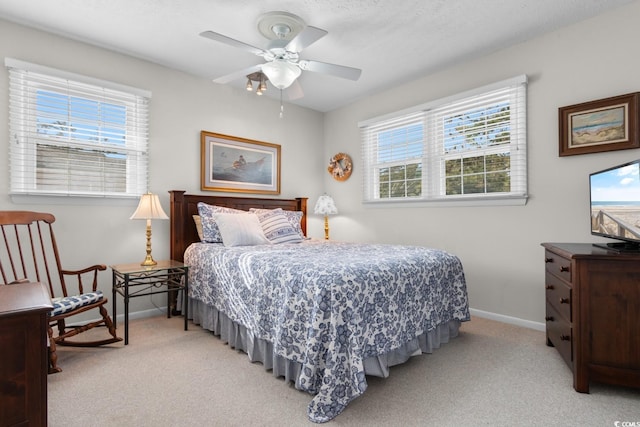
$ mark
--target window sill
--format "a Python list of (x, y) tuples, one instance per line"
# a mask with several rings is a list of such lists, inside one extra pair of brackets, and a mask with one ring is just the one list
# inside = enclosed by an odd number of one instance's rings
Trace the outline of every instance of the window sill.
[(54, 205), (78, 205), (101, 206), (137, 206), (139, 200), (139, 196), (76, 196), (66, 195), (36, 194), (33, 193), (29, 194), (10, 194), (11, 201), (16, 204), (31, 204)]
[(523, 196), (513, 196), (489, 198), (488, 197), (478, 198), (437, 199), (426, 200), (424, 199), (412, 199), (368, 201), (362, 201), (366, 207), (381, 208), (392, 206), (397, 207), (459, 207), (482, 206), (525, 206), (529, 197), (525, 195)]

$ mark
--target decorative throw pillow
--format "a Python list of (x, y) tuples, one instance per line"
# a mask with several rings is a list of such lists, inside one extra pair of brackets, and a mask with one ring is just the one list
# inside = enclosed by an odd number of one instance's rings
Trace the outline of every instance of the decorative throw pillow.
[(230, 213), (234, 214), (247, 213), (245, 211), (219, 206), (211, 205), (201, 202), (199, 202), (197, 206), (202, 226), (202, 241), (210, 243), (221, 243), (223, 240), (215, 220), (214, 215), (220, 213)]
[(257, 216), (252, 213), (220, 213), (214, 215), (214, 217), (220, 232), (224, 246), (249, 246), (267, 244), (271, 243), (265, 236)]
[(283, 210), (283, 213), (287, 218), (301, 237), (303, 240), (305, 236), (301, 227), (301, 223), (303, 212), (301, 211), (293, 211)]
[(272, 211), (281, 213), (285, 216), (292, 226), (299, 235), (303, 240), (305, 237), (301, 227), (301, 221), (303, 213), (300, 211), (294, 211), (284, 210), (280, 208), (271, 209), (267, 209), (251, 208), (250, 211), (256, 213), (268, 212)]
[(294, 228), (292, 224), (282, 212), (282, 210), (263, 210), (259, 211), (254, 211), (259, 220), (265, 235), (270, 242), (274, 244), (287, 243), (298, 243), (303, 240), (299, 233)]

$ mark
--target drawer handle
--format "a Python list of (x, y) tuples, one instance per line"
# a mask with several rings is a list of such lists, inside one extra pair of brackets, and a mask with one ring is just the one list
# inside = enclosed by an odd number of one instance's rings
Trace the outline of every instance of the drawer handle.
[(569, 266), (561, 266), (560, 268), (560, 272), (569, 272), (570, 270)]
[(569, 298), (560, 298), (559, 302), (561, 303), (559, 304), (569, 304), (570, 302)]
[(545, 259), (545, 263), (553, 263), (554, 259), (552, 258), (550, 258), (546, 257)]
[(570, 341), (570, 336), (566, 335), (560, 335), (560, 340), (563, 341)]
[(545, 289), (549, 290), (553, 290), (554, 288), (554, 286), (549, 284), (545, 286)]
[(546, 321), (550, 322), (554, 321), (554, 317), (552, 316), (546, 316), (545, 319)]

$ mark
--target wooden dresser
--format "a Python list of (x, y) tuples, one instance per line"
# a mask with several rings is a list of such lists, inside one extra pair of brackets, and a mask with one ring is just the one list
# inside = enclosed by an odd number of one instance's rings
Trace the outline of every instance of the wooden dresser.
[(573, 386), (577, 392), (589, 393), (589, 382), (596, 382), (640, 388), (640, 254), (620, 253), (597, 247), (591, 244), (567, 243), (542, 243), (545, 250), (546, 325), (547, 345), (555, 346), (573, 372)]
[(48, 313), (53, 308), (46, 288), (41, 283), (25, 283), (12, 285), (0, 285), (0, 426), (27, 426), (34, 427), (47, 425), (47, 384), (48, 362), (47, 323)]

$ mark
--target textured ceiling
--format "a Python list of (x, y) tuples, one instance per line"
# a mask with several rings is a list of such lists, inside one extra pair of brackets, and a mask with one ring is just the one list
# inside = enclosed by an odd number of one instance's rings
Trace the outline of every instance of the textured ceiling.
[[(257, 21), (261, 14), (273, 11), (285, 11), (300, 16), (305, 23), (329, 31), (327, 35), (302, 51), (300, 57), (363, 69), (358, 82), (306, 71), (298, 78), (305, 96), (291, 103), (324, 112), (343, 106), (363, 97), (411, 80), (456, 63), (510, 46), (549, 31), (586, 19), (632, 1), (626, 0), (343, 0), (32, 0), (0, 0), (0, 17), (12, 21), (141, 58), (195, 75), (213, 79), (263, 62), (259, 56), (198, 36), (202, 31), (211, 30), (257, 47), (266, 47), (269, 41), (258, 32)], [(241, 78), (228, 84), (242, 88), (247, 81)], [(277, 98), (279, 92), (272, 87), (266, 94)]]

